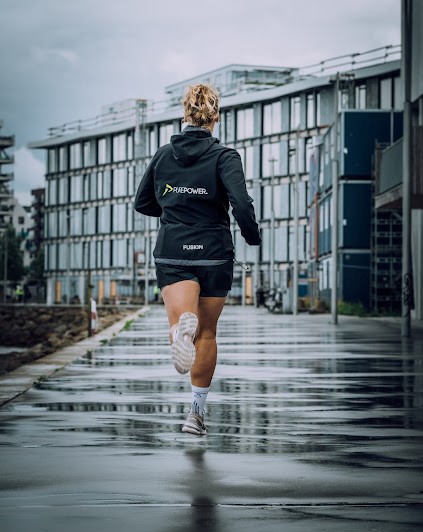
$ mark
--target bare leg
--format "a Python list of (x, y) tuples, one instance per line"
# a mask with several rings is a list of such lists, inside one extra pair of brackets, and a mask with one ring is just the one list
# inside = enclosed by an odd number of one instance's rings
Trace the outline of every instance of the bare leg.
[(177, 325), (180, 316), (185, 312), (192, 312), (198, 316), (198, 311), (200, 287), (196, 281), (186, 280), (165, 286), (162, 291), (162, 295), (171, 329), (169, 336), (172, 344), (172, 335), (173, 327)]
[(194, 386), (203, 387), (209, 387), (214, 373), (217, 359), (217, 350), (216, 337), (217, 323), (223, 308), (226, 297), (199, 297), (198, 312), (199, 324), (195, 342), (196, 350), (196, 359), (191, 371), (191, 382)]

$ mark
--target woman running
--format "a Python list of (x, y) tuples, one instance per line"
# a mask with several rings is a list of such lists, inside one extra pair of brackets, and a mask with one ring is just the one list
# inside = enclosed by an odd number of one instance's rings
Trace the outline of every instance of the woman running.
[(176, 370), (183, 374), (190, 371), (192, 388), (191, 410), (181, 431), (204, 436), (207, 432), (204, 422), (204, 408), (217, 360), (216, 330), (219, 317), (232, 284), (234, 252), (228, 212), (230, 202), (233, 214), (247, 243), (251, 245), (259, 245), (261, 240), (251, 199), (247, 192), (241, 160), (237, 150), (219, 145), (219, 140), (211, 135), (219, 117), (219, 95), (209, 84), (197, 84), (188, 87), (183, 102), (185, 127), (180, 134), (173, 135), (169, 144), (160, 147), (152, 159), (140, 183), (135, 200), (135, 211), (148, 216), (160, 217), (160, 227), (154, 252), (157, 281), (162, 293), (170, 328), (171, 353)]

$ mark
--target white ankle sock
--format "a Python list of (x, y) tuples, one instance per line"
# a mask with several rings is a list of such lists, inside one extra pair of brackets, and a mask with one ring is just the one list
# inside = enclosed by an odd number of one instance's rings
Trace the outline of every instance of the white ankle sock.
[(199, 387), (192, 385), (192, 399), (191, 408), (190, 412), (198, 414), (202, 417), (204, 414), (204, 408), (209, 390), (209, 387)]

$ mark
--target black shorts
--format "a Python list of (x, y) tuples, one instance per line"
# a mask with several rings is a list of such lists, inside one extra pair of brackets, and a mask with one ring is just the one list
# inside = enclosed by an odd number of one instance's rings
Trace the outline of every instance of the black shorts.
[(161, 264), (156, 264), (156, 273), (158, 286), (162, 289), (166, 286), (181, 281), (188, 280), (192, 280), (199, 283), (200, 287), (200, 297), (226, 297), (231, 288), (233, 279), (233, 261), (230, 260), (221, 265), (207, 266), (189, 266)]

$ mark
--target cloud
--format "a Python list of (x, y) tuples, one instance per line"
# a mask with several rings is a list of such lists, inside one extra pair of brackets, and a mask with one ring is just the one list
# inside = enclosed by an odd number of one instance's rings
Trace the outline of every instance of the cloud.
[(47, 63), (51, 62), (58, 61), (66, 63), (75, 64), (78, 60), (78, 55), (73, 51), (68, 49), (60, 48), (44, 48), (37, 46), (33, 45), (31, 48), (31, 53), (36, 62), (41, 63)]
[(16, 150), (14, 154), (15, 161), (14, 168), (14, 173), (15, 177), (14, 182), (15, 195), (23, 206), (31, 204), (31, 189), (37, 188), (45, 186), (44, 181), (44, 164), (35, 156), (33, 152), (26, 148), (23, 147)]

